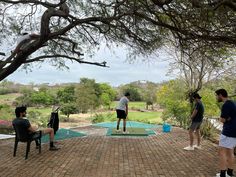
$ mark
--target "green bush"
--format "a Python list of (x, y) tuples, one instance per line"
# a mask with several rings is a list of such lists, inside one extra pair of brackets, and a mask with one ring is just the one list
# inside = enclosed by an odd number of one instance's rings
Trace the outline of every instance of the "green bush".
[(49, 119), (48, 116), (42, 116), (42, 113), (38, 111), (29, 111), (27, 117), (31, 123), (33, 123), (39, 126), (40, 127), (46, 127)]
[(70, 113), (71, 114), (79, 113), (79, 111), (76, 104), (72, 102), (68, 102), (70, 103), (66, 103), (62, 104), (61, 108), (61, 112), (65, 115), (67, 116), (68, 120), (69, 120)]
[(60, 119), (59, 117), (61, 123), (62, 122), (69, 122), (70, 118), (69, 120), (68, 116), (64, 115), (60, 115)]
[(1, 104), (3, 105), (0, 105), (0, 120), (13, 120), (14, 116), (15, 118), (15, 113), (14, 112), (9, 105), (5, 104)]
[(117, 119), (115, 118), (113, 113), (110, 112), (108, 113), (103, 114), (105, 113), (95, 113), (95, 114), (92, 118), (92, 123), (97, 123), (109, 121), (114, 121)]
[(4, 120), (0, 120), (0, 133), (3, 134), (10, 134), (14, 133), (14, 130), (12, 125), (12, 121)]
[(106, 121), (105, 120), (104, 115), (103, 114), (95, 113), (95, 114), (92, 118), (92, 123), (98, 123)]
[(216, 133), (217, 135), (217, 130), (213, 125), (208, 119), (207, 117), (206, 119), (204, 119), (202, 124), (201, 126), (200, 133), (201, 131), (201, 136), (205, 138), (210, 138), (210, 139), (215, 137)]
[(177, 125), (182, 127), (186, 129), (189, 123), (190, 111), (190, 105), (187, 99), (186, 92), (187, 89), (185, 88), (182, 80), (172, 80), (162, 85), (159, 89), (157, 93), (157, 103), (165, 110), (162, 117), (165, 122), (168, 121), (177, 123)]

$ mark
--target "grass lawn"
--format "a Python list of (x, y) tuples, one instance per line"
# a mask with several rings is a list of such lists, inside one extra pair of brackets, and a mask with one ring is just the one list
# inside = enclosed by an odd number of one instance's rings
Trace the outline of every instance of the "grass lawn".
[[(128, 119), (126, 120), (142, 122), (144, 123), (161, 124), (163, 123), (163, 119), (162, 121), (161, 116), (162, 112), (135, 112), (129, 111)], [(117, 120), (116, 116), (116, 112), (114, 111), (112, 112), (105, 112), (97, 114), (96, 115), (91, 117), (91, 119), (96, 118), (97, 118), (97, 122), (104, 122), (115, 121)]]
[[(146, 104), (145, 102), (129, 102), (129, 113), (128, 120), (135, 121), (143, 122), (145, 123), (162, 124), (162, 119), (160, 118), (162, 113), (160, 112), (148, 112), (130, 111), (133, 110), (145, 110)], [(96, 110), (94, 115), (93, 113), (91, 117), (91, 113), (87, 114), (86, 117), (90, 120), (96, 118), (98, 123), (99, 122), (115, 121), (117, 120), (115, 111), (108, 111), (101, 113), (97, 113), (97, 111)], [(32, 111), (35, 112), (39, 112), (41, 113), (41, 117), (49, 118), (52, 111), (51, 107), (44, 108), (40, 107), (41, 108), (32, 107), (28, 107), (27, 110), (28, 113)], [(21, 95), (22, 94), (7, 94), (5, 95), (0, 95), (0, 103), (12, 103), (17, 97)], [(75, 115), (71, 115), (72, 118), (74, 116), (73, 120), (74, 119), (81, 119), (81, 114), (73, 114)], [(118, 101), (113, 101), (110, 107), (112, 108), (116, 108)], [(62, 122), (65, 115), (61, 115), (61, 111), (59, 111), (59, 115)], [(12, 112), (15, 108), (12, 107)]]
[(27, 111), (37, 111), (43, 114), (43, 115), (47, 114), (51, 114), (52, 110), (51, 108), (37, 108), (33, 107), (29, 107), (28, 106)]
[(10, 104), (14, 101), (15, 101), (16, 98), (22, 95), (18, 93), (10, 93), (12, 94), (8, 94), (0, 95), (0, 103), (3, 104)]
[[(128, 104), (130, 109), (145, 109), (146, 107), (146, 103), (144, 102), (129, 102), (129, 104)], [(116, 108), (118, 104), (118, 101), (113, 101), (111, 105), (111, 108)]]
[(162, 124), (162, 122), (163, 122), (161, 118), (162, 112), (129, 112), (128, 119), (131, 120), (142, 122), (151, 123), (158, 124)]
[[(161, 118), (162, 112), (145, 112), (133, 111), (129, 111), (128, 120), (142, 122), (147, 123), (158, 124), (162, 124), (163, 122), (163, 120)], [(109, 111), (100, 113), (96, 113), (96, 110), (94, 115), (93, 113), (91, 117), (88, 115), (89, 116), (88, 119), (91, 120), (95, 118), (99, 119), (96, 121), (98, 122), (104, 122), (115, 121), (117, 120), (115, 111)], [(42, 115), (43, 116), (49, 117), (51, 113), (52, 109), (50, 108), (34, 108), (30, 107), (29, 106), (28, 111), (39, 111)], [(145, 102), (130, 102), (130, 110), (132, 106), (138, 109), (139, 108), (141, 109), (145, 107)], [(80, 119), (80, 114), (73, 114), (75, 115), (71, 115), (71, 117), (75, 117), (72, 119)], [(62, 118), (61, 112), (59, 110), (59, 117)], [(114, 105), (118, 104), (114, 102), (113, 102)]]
[(0, 100), (6, 99), (7, 100), (15, 99), (22, 94), (14, 93), (10, 93), (12, 94), (6, 94), (0, 95)]
[(52, 109), (50, 108), (42, 108), (28, 107), (27, 109), (28, 113), (30, 111), (37, 111), (41, 113), (43, 115), (50, 115), (52, 111)]

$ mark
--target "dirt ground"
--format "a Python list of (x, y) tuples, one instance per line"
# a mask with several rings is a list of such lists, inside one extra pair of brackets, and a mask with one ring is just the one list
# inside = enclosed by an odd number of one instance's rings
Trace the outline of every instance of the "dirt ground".
[(92, 124), (91, 120), (90, 118), (92, 114), (88, 113), (90, 114), (79, 114), (71, 115), (69, 121), (67, 122), (60, 121), (59, 126), (61, 128), (70, 128), (79, 127), (88, 126)]

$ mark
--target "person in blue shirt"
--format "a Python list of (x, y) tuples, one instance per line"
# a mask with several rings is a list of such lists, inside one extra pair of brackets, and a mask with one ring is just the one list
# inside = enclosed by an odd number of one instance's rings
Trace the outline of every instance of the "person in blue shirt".
[(234, 176), (233, 173), (234, 153), (234, 149), (236, 146), (236, 106), (234, 102), (228, 99), (228, 94), (226, 90), (224, 89), (220, 89), (215, 91), (216, 95), (216, 98), (218, 102), (223, 102), (223, 104), (221, 110), (221, 115), (219, 119), (223, 124), (223, 128), (220, 136), (219, 145), (219, 153), (220, 173), (216, 173), (216, 177), (225, 177)]
[[(188, 151), (196, 149), (201, 149), (200, 142), (201, 141), (200, 128), (202, 123), (204, 111), (204, 107), (201, 101), (201, 97), (202, 98), (198, 93), (196, 93), (193, 95), (194, 103), (195, 101), (195, 106), (191, 116), (191, 124), (189, 128), (189, 132), (190, 142), (189, 146), (185, 147), (184, 150), (188, 150)], [(195, 145), (193, 145), (194, 139), (194, 131), (197, 138), (197, 144)]]

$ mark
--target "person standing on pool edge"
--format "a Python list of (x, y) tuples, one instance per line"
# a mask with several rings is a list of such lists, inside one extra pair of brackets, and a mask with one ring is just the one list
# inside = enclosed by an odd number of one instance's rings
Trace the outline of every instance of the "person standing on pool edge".
[(126, 131), (126, 119), (128, 115), (128, 105), (130, 94), (131, 93), (127, 92), (125, 94), (120, 100), (116, 109), (117, 117), (118, 118), (117, 123), (117, 130), (115, 131), (119, 132), (120, 131), (119, 129), (119, 125), (122, 118), (123, 120), (123, 133), (126, 134), (130, 132)]

